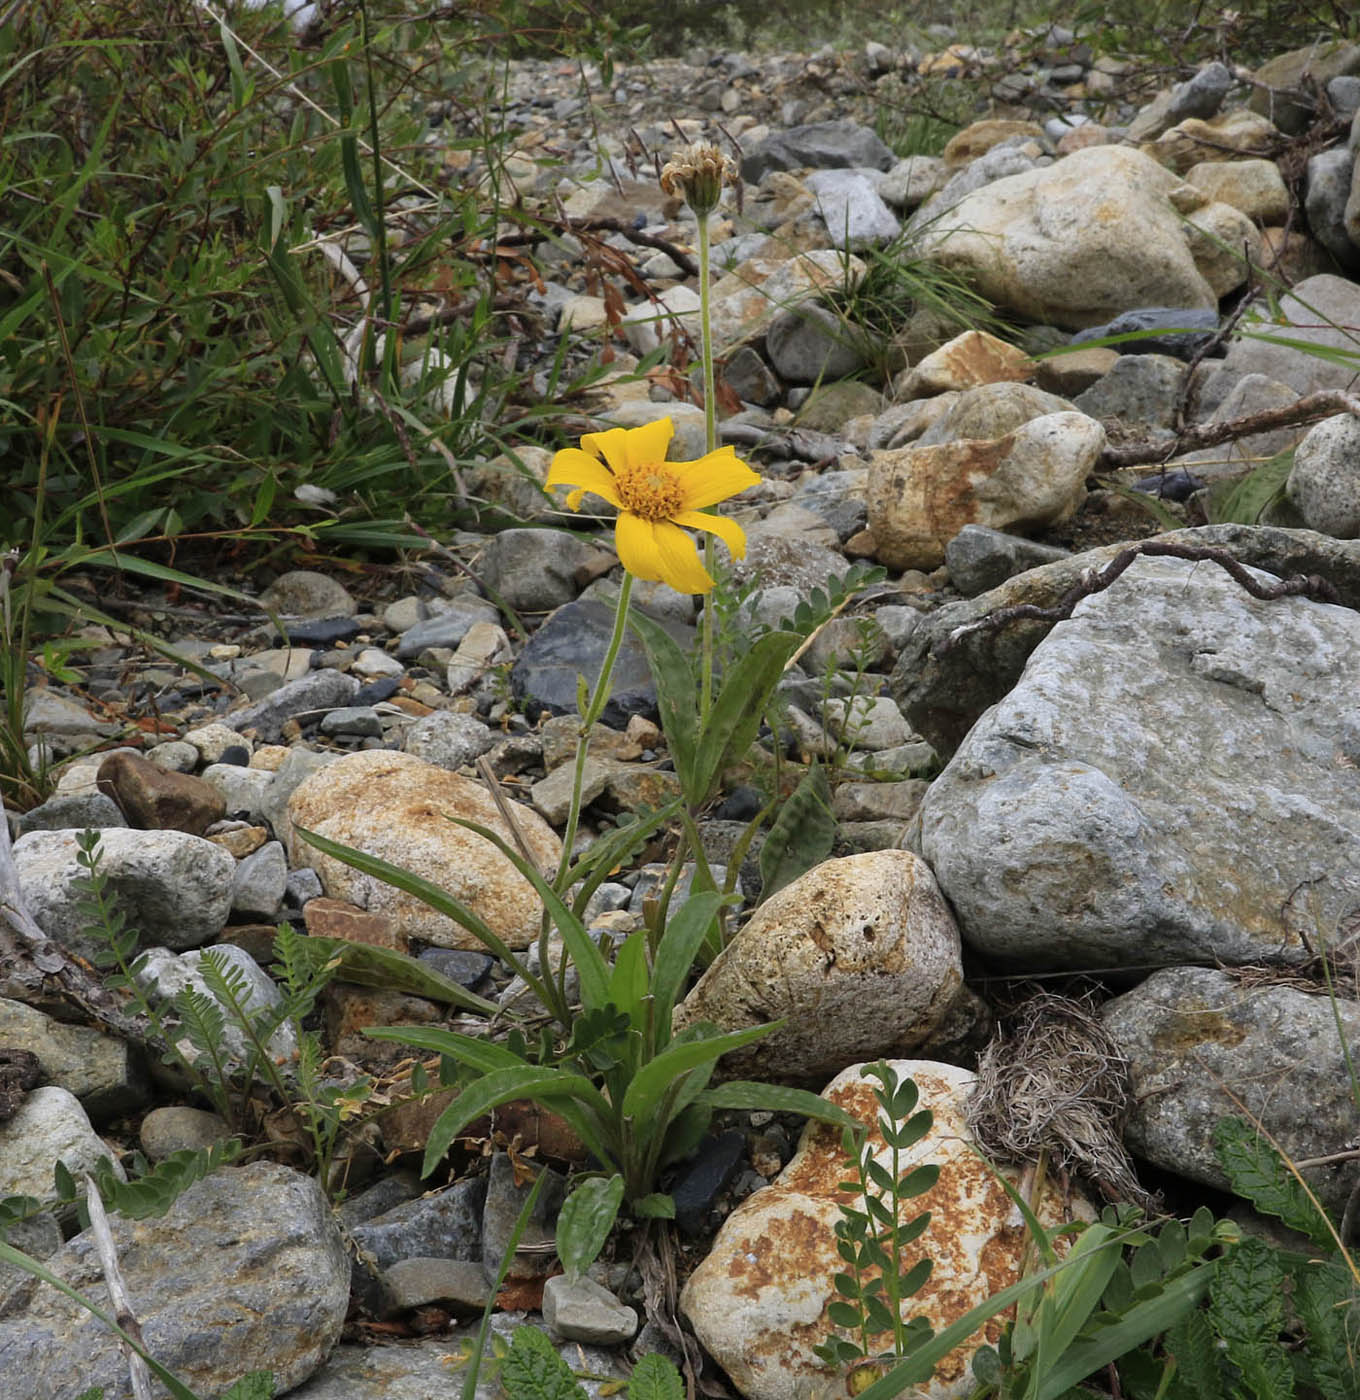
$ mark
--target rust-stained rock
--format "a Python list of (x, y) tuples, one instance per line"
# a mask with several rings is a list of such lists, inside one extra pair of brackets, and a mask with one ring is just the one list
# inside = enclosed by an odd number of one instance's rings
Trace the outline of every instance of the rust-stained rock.
[(1078, 412), (1044, 414), (999, 439), (958, 441), (932, 446), (912, 446), (871, 454), (867, 494), (868, 522), (880, 562), (894, 569), (934, 569), (943, 562), (945, 546), (968, 523), (1023, 533), (1070, 518), (1085, 495), (1085, 479), (1105, 445), (1102, 425)]
[(986, 332), (968, 329), (919, 361), (895, 390), (898, 397), (907, 400), (1004, 381), (1024, 381), (1034, 373), (1035, 365), (1029, 356), (1014, 346)]
[(787, 1017), (785, 1028), (724, 1058), (723, 1071), (735, 1077), (777, 1077), (822, 1082), (849, 1061), (907, 1052), (925, 1043), (948, 1010), (962, 982), (959, 939), (954, 920), (927, 865), (907, 851), (886, 849), (824, 862), (771, 897), (731, 941), (676, 1010), (676, 1027), (700, 1020), (712, 1021), (727, 1032)]
[[(494, 846), (448, 818), (465, 818), (497, 832), (509, 843), (514, 839), (482, 785), (407, 754), (375, 750), (349, 754), (311, 776), (294, 792), (289, 805), (290, 822), (420, 875), (462, 901), (512, 947), (524, 948), (537, 937), (542, 906), (532, 887)], [(328, 895), (390, 918), (400, 934), (447, 948), (482, 949), (477, 939), (456, 923), (410, 895), (324, 855), (294, 834), (290, 842), (293, 864), (316, 868)], [(519, 830), (542, 871), (556, 867), (561, 845), (549, 826), (533, 811), (520, 805), (514, 812)]]
[(328, 897), (310, 899), (303, 911), (307, 933), (313, 936), (333, 938), (405, 953), (409, 952), (409, 940), (397, 931), (390, 917), (361, 909), (349, 902)]
[(130, 751), (123, 750), (111, 754), (100, 763), (96, 780), (99, 791), (116, 802), (132, 826), (146, 830), (176, 830), (200, 837), (211, 824), (225, 816), (224, 798), (212, 785), (197, 777), (168, 770)]
[[(811, 1351), (833, 1332), (826, 1310), (835, 1297), (833, 1277), (843, 1269), (834, 1238), (839, 1202), (855, 1199), (837, 1189), (847, 1172), (837, 1129), (809, 1123), (795, 1157), (774, 1183), (750, 1197), (723, 1223), (710, 1253), (687, 1282), (680, 1301), (701, 1342), (717, 1359), (746, 1400), (848, 1400), (844, 1379), (822, 1365)], [(933, 1130), (905, 1154), (899, 1170), (927, 1161), (941, 1166), (939, 1178), (932, 1190), (903, 1204), (905, 1219), (929, 1210), (932, 1223), (907, 1251), (904, 1267), (927, 1255), (935, 1262), (929, 1279), (908, 1304), (909, 1315), (924, 1315), (937, 1331), (1018, 1278), (1027, 1239), (1022, 1220), (989, 1167), (974, 1153), (964, 1117), (965, 1099), (975, 1076), (966, 1070), (932, 1061), (893, 1061), (899, 1075), (912, 1077), (934, 1118)], [(967, 1396), (972, 1385), (969, 1361), (977, 1346), (998, 1338), (1004, 1321), (998, 1317), (941, 1361), (932, 1380), (915, 1393), (933, 1400)], [(867, 1123), (876, 1121), (878, 1110), (872, 1083), (855, 1064), (836, 1076), (823, 1094)], [(1040, 1203), (1039, 1216), (1046, 1225), (1093, 1214), (1085, 1200), (1066, 1201), (1050, 1186)], [(876, 1130), (870, 1138), (880, 1162), (891, 1170), (890, 1154)], [(1011, 1182), (1020, 1180), (1017, 1169), (1005, 1169)]]

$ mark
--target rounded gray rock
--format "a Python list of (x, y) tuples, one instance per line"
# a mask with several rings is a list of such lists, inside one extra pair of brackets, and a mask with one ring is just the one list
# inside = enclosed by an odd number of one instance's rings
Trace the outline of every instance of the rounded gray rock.
[[(117, 828), (101, 832), (101, 868), (108, 877), (108, 889), (131, 924), (142, 932), (143, 941), (180, 949), (196, 947), (219, 933), (230, 911), (236, 863), (228, 851), (200, 837), (173, 830), (145, 831)], [(31, 832), (14, 843), (14, 856), (22, 895), (34, 918), (49, 936), (87, 957), (106, 948), (106, 941), (91, 931), (80, 907), (83, 898), (77, 884), (84, 873), (77, 863), (77, 833), (73, 831)]]
[(1339, 539), (1360, 538), (1360, 420), (1349, 414), (1341, 414), (1324, 420), (1313, 427), (1298, 445), (1287, 483), (1287, 493), (1309, 528)]

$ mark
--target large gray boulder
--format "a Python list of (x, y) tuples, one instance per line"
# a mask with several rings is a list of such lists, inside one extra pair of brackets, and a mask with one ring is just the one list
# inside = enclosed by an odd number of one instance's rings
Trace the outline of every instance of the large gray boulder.
[[(134, 1222), (118, 1216), (110, 1220), (115, 1249), (149, 1352), (199, 1393), (217, 1395), (250, 1370), (271, 1370), (279, 1393), (292, 1389), (312, 1374), (338, 1341), (348, 1302), (350, 1263), (318, 1182), (279, 1164), (262, 1162), (220, 1171), (189, 1188), (163, 1217)], [(12, 1286), (0, 1300), (0, 1364), (5, 1400), (73, 1400), (90, 1386), (103, 1386), (106, 1400), (130, 1400), (128, 1370), (115, 1335), (64, 1294), (30, 1279)], [(112, 1310), (90, 1231), (77, 1235), (46, 1262), (49, 1269), (106, 1312)]]
[[(1214, 1152), (1213, 1129), (1222, 1118), (1255, 1116), (1291, 1159), (1335, 1158), (1354, 1143), (1355, 1112), (1341, 1031), (1352, 1045), (1360, 1038), (1360, 1002), (1330, 999), (1295, 986), (1240, 979), (1215, 968), (1176, 967), (1162, 970), (1101, 1009), (1105, 1026), (1130, 1062), (1135, 1107), (1126, 1126), (1126, 1143), (1140, 1156), (1183, 1177), (1221, 1188), (1229, 1184)], [(1308, 1183), (1324, 1203), (1340, 1212), (1360, 1176), (1360, 1163), (1345, 1157), (1305, 1171)], [(1295, 901), (1296, 915), (1306, 920), (1308, 900), (1304, 893)]]
[[(921, 804), (920, 848), (955, 910), (964, 940), (991, 955), (1029, 969), (1128, 966), (1170, 962), (1301, 962), (1334, 937), (1338, 922), (1360, 902), (1360, 726), (1347, 698), (1360, 691), (1360, 617), (1348, 609), (1295, 598), (1259, 602), (1215, 566), (1144, 557), (1105, 592), (1090, 596), (1036, 648), (1014, 690), (976, 724)], [(1312, 914), (1306, 943), (1290, 902), (1307, 888)]]
[(1331, 274), (1318, 274), (1299, 283), (1278, 302), (1278, 319), (1271, 305), (1260, 301), (1242, 318), (1227, 351), (1225, 367), (1243, 373), (1259, 373), (1286, 384), (1303, 396), (1321, 389), (1353, 389), (1360, 380), (1360, 284)]
[[(948, 605), (922, 617), (901, 648), (890, 689), (913, 727), (943, 756), (951, 755), (983, 712), (1005, 696), (1016, 683), (1029, 656), (1049, 632), (1054, 623), (1030, 617), (1010, 617), (1000, 625), (965, 633), (954, 646), (947, 643), (959, 630), (1002, 610), (1025, 605), (1051, 610), (1088, 571), (1102, 567), (1128, 545), (1121, 543), (1102, 547), (1021, 573), (975, 598)], [(1360, 542), (1340, 541), (1311, 531), (1231, 524), (1172, 531), (1158, 537), (1158, 542), (1220, 549), (1238, 561), (1281, 577), (1317, 574), (1331, 583), (1345, 606), (1360, 609)]]

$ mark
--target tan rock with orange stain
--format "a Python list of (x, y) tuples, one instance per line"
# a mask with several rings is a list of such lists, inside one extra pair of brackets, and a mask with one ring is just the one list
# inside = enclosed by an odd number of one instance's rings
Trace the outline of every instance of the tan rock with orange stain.
[(1085, 496), (1085, 480), (1104, 447), (1106, 437), (1100, 423), (1076, 411), (1042, 415), (999, 439), (958, 441), (931, 446), (912, 446), (871, 454), (867, 492), (868, 523), (879, 562), (893, 569), (934, 569), (943, 562), (945, 546), (968, 523), (1022, 533), (1069, 519)]
[(967, 330), (920, 360), (894, 391), (900, 399), (907, 400), (1004, 381), (1024, 381), (1035, 372), (1035, 362), (1024, 352), (987, 332)]
[[(837, 1186), (847, 1175), (838, 1129), (809, 1123), (794, 1159), (774, 1183), (750, 1197), (724, 1222), (709, 1254), (687, 1282), (680, 1301), (703, 1345), (713, 1354), (746, 1400), (849, 1400), (844, 1377), (823, 1366), (811, 1349), (833, 1334), (826, 1307), (836, 1299), (833, 1277), (843, 1269), (834, 1237), (839, 1202), (858, 1203)], [(1027, 1239), (1023, 1222), (995, 1176), (973, 1150), (963, 1114), (974, 1076), (964, 1069), (928, 1061), (892, 1061), (897, 1074), (915, 1079), (922, 1106), (934, 1112), (933, 1130), (904, 1154), (898, 1170), (933, 1162), (942, 1169), (933, 1189), (904, 1203), (904, 1220), (929, 1210), (932, 1224), (905, 1252), (904, 1268), (925, 1255), (933, 1260), (932, 1273), (904, 1311), (926, 1317), (937, 1332), (1018, 1278)], [(977, 1346), (998, 1339), (1003, 1322), (995, 1318), (940, 1362), (933, 1379), (914, 1393), (932, 1400), (955, 1400), (971, 1391), (970, 1358)], [(839, 1073), (822, 1094), (868, 1124), (877, 1120), (874, 1086), (856, 1064)], [(1084, 1198), (1068, 1199), (1049, 1186), (1037, 1212), (1046, 1226), (1095, 1214)], [(891, 1171), (891, 1153), (876, 1130), (869, 1136), (879, 1161)], [(1007, 1179), (1018, 1183), (1019, 1170), (1006, 1169)]]
[[(289, 802), (290, 822), (419, 875), (450, 893), (483, 919), (511, 948), (526, 948), (538, 935), (541, 904), (531, 885), (499, 850), (450, 818), (467, 819), (492, 830), (513, 846), (514, 838), (482, 785), (407, 754), (375, 750), (349, 754), (315, 773), (300, 785)], [(390, 919), (400, 936), (419, 938), (440, 947), (482, 950), (480, 942), (452, 919), (392, 885), (359, 872), (311, 847), (295, 834), (289, 839), (292, 863), (316, 868), (327, 894)], [(529, 808), (516, 806), (515, 817), (520, 832), (541, 871), (556, 867), (561, 843), (546, 822)]]

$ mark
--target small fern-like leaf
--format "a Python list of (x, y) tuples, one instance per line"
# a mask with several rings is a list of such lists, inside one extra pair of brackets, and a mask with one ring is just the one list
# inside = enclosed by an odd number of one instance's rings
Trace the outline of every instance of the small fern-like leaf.
[(1204, 1313), (1195, 1309), (1183, 1315), (1170, 1329), (1166, 1338), (1166, 1347), (1177, 1363), (1170, 1393), (1188, 1400), (1226, 1400), (1222, 1364), (1213, 1333)]

